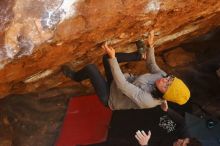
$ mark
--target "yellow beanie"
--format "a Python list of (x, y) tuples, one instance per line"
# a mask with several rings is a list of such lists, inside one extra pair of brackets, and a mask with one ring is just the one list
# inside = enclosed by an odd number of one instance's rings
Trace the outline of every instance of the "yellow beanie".
[(183, 81), (175, 77), (174, 78), (174, 79), (170, 86), (169, 86), (167, 90), (163, 96), (163, 98), (167, 100), (168, 101), (174, 102), (180, 105), (182, 105), (186, 103), (190, 97), (190, 92), (188, 88), (184, 83)]

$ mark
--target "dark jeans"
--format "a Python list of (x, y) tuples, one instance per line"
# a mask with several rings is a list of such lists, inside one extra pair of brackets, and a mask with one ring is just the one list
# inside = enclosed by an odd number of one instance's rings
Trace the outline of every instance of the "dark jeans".
[[(110, 66), (108, 60), (108, 55), (104, 55), (103, 58), (103, 63), (105, 71), (107, 82), (105, 79), (101, 74), (98, 69), (94, 64), (89, 64), (87, 65), (83, 68), (75, 73), (74, 78), (74, 80), (79, 82), (89, 78), (95, 90), (97, 95), (102, 102), (105, 106), (108, 106), (108, 100), (110, 93), (110, 86), (113, 79), (113, 78)], [(133, 52), (135, 53), (116, 53), (116, 57), (119, 63), (123, 62), (136, 61), (142, 60), (141, 59), (141, 55), (137, 52)]]

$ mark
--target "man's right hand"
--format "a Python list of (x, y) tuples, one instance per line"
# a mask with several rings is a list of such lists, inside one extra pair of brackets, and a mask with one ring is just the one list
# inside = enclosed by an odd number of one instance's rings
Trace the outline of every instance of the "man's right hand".
[(113, 47), (109, 46), (108, 45), (106, 42), (102, 45), (102, 47), (108, 55), (110, 58), (115, 58), (115, 49)]

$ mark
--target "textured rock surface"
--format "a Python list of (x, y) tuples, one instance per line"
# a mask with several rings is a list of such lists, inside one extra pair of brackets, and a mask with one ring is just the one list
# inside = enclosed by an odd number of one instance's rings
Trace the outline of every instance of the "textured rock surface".
[[(54, 145), (60, 129), (69, 97), (76, 95), (88, 94), (91, 93), (90, 88), (82, 88), (88, 85), (86, 84), (83, 86), (77, 83), (74, 87), (50, 90), (44, 92), (40, 92), (32, 94), (20, 95), (12, 95), (0, 100), (0, 146), (50, 146)], [(210, 115), (219, 119), (220, 119), (220, 94), (219, 90), (220, 82), (220, 78), (217, 76), (216, 71), (220, 66), (220, 31), (218, 35), (210, 39), (213, 34), (209, 34), (202, 38), (198, 38), (191, 43), (183, 44), (179, 47), (184, 49), (188, 53), (195, 54), (195, 60), (190, 64), (183, 64), (172, 67), (163, 62), (166, 58), (165, 52), (158, 55), (157, 60), (162, 68), (170, 73), (172, 73), (184, 79), (184, 80), (190, 88), (192, 94), (191, 101), (200, 105)], [(146, 68), (144, 68), (144, 62), (140, 61), (141, 62), (133, 62), (123, 66), (124, 70), (138, 74), (141, 73), (146, 72)], [(198, 107), (193, 104), (193, 114), (203, 115), (203, 112)]]
[(104, 0), (100, 2), (100, 0), (44, 0), (2, 0), (0, 3), (0, 26), (1, 30), (0, 35), (0, 97), (2, 98), (8, 94), (21, 93), (38, 92), (52, 88), (59, 87), (63, 87), (74, 83), (68, 81), (60, 72), (60, 66), (65, 63), (70, 62), (75, 69), (80, 68), (88, 63), (94, 63), (100, 66), (101, 57), (104, 51), (99, 48), (102, 42), (107, 41), (116, 47), (117, 51), (132, 51), (132, 49), (127, 49), (122, 46), (126, 46), (138, 39), (147, 37), (147, 32), (154, 27), (157, 35), (156, 42), (157, 51), (161, 51), (169, 47), (175, 46), (186, 40), (205, 33), (212, 29), (217, 28), (220, 24), (220, 0), (214, 0), (210, 1), (202, 0), (198, 1), (186, 0), (142, 0), (138, 1), (128, 0)]
[(195, 59), (195, 54), (188, 52), (187, 52), (182, 48), (175, 48), (174, 50), (170, 51), (167, 53), (165, 53), (165, 61), (169, 66), (173, 67), (189, 64)]
[[(60, 71), (61, 64), (69, 63), (74, 69), (78, 69), (89, 63), (95, 63), (102, 71), (101, 57), (104, 53), (100, 46), (106, 40), (115, 47), (116, 51), (131, 52), (136, 50), (135, 46), (133, 42), (141, 38), (147, 38), (148, 31), (154, 28), (156, 32), (156, 36), (155, 40), (158, 64), (166, 71), (183, 78), (189, 86), (192, 93), (192, 100), (200, 105), (214, 117), (220, 118), (219, 102), (220, 96), (219, 90), (220, 82), (219, 74), (220, 50), (220, 35), (219, 30), (214, 31), (201, 38), (196, 37), (213, 30), (220, 25), (220, 0), (214, 0), (210, 1), (204, 0), (140, 0), (138, 1), (130, 0), (90, 0), (0, 0), (0, 99), (0, 122), (0, 146), (34, 146), (38, 145), (43, 146), (53, 145), (58, 134), (66, 109), (68, 98), (74, 95), (89, 94), (94, 91), (88, 81), (85, 81), (80, 84), (72, 81), (64, 77)], [(142, 61), (122, 65), (123, 70), (139, 74), (147, 71), (144, 67), (144, 62)], [(201, 114), (201, 111), (195, 105), (194, 113)], [(183, 42), (192, 40), (193, 37), (193, 43), (178, 45)], [(23, 95), (5, 95), (17, 93), (26, 93)], [(214, 32), (218, 32), (216, 36)]]

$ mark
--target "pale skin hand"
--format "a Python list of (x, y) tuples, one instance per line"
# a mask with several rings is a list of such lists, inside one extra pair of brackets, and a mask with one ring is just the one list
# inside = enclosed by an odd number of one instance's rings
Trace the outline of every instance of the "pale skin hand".
[(151, 30), (148, 37), (148, 43), (151, 49), (152, 48), (154, 47), (154, 30)]
[(163, 111), (166, 112), (168, 111), (168, 104), (166, 100), (160, 105), (160, 106)]
[(138, 141), (138, 142), (141, 146), (148, 145), (148, 142), (151, 136), (151, 130), (150, 132), (149, 130), (147, 135), (142, 129), (142, 131), (138, 130), (135, 135), (135, 137)]
[(108, 55), (110, 58), (115, 58), (115, 49), (113, 47), (109, 46), (108, 45), (106, 42), (102, 45), (102, 47)]
[[(149, 33), (148, 40), (147, 41), (150, 48), (153, 48), (154, 46), (154, 30), (151, 30)], [(142, 59), (146, 60), (147, 57), (146, 52), (143, 54), (142, 55)]]

